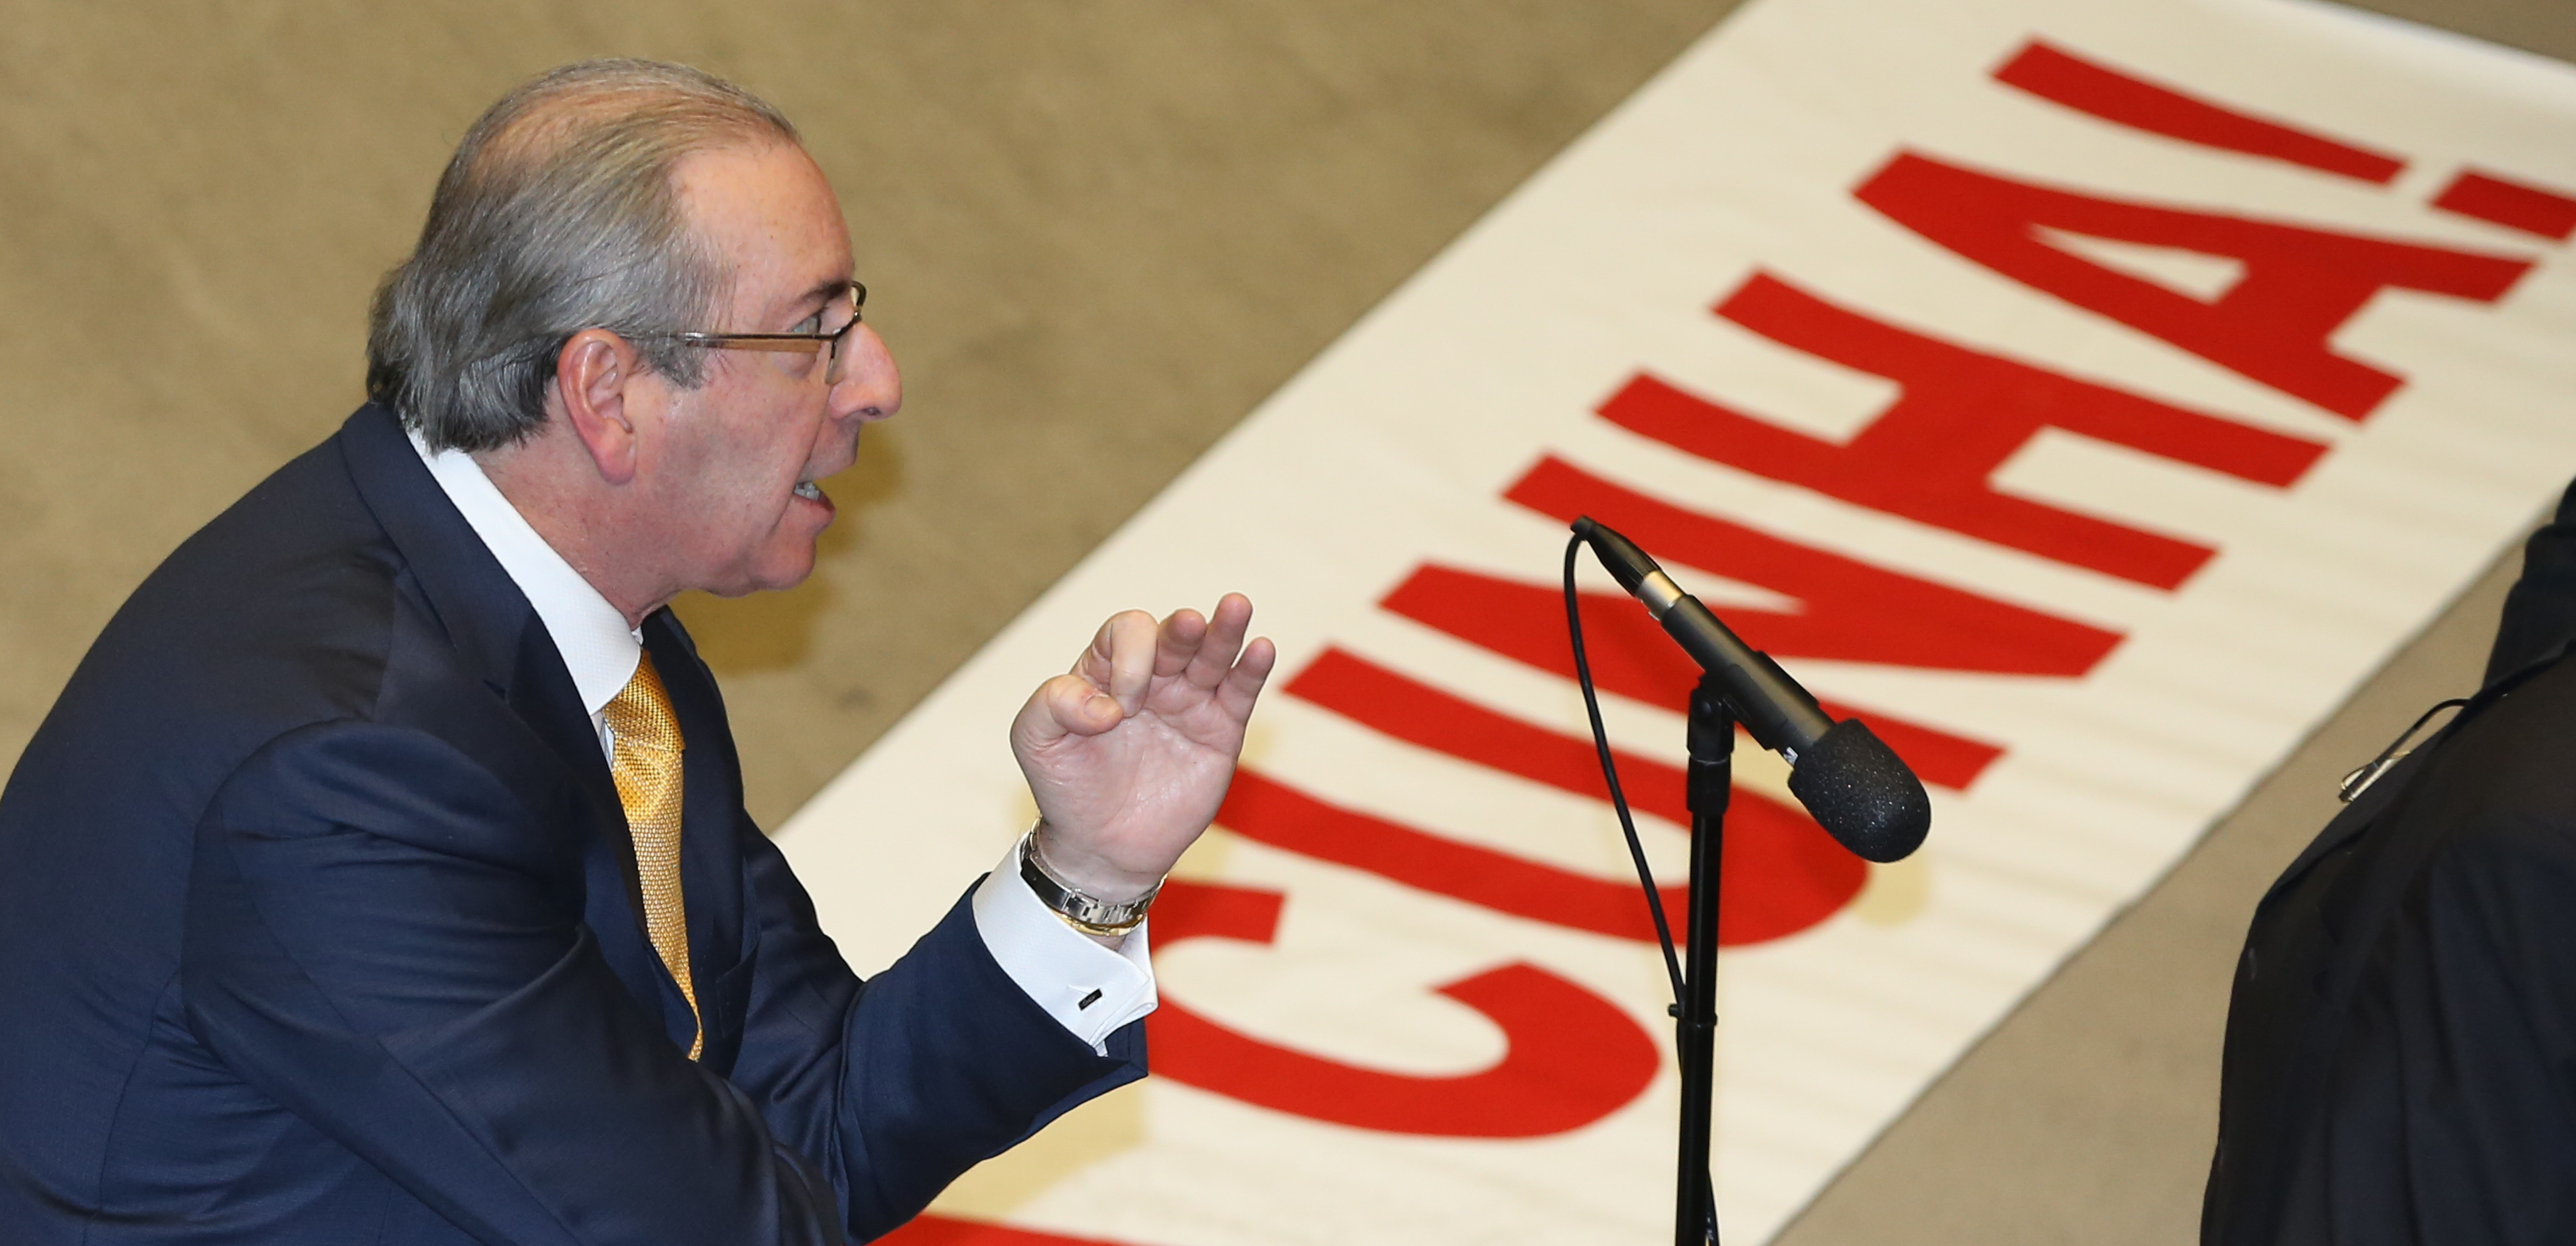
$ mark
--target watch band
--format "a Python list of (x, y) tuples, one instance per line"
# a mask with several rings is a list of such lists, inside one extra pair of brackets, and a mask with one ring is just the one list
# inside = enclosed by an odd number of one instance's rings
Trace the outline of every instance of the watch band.
[(1065, 923), (1088, 934), (1114, 937), (1130, 933), (1143, 923), (1147, 911), (1163, 884), (1159, 881), (1143, 895), (1130, 901), (1111, 903), (1085, 893), (1058, 879), (1039, 856), (1037, 834), (1044, 820), (1027, 831), (1021, 844), (1020, 871), (1022, 878), (1042, 902)]

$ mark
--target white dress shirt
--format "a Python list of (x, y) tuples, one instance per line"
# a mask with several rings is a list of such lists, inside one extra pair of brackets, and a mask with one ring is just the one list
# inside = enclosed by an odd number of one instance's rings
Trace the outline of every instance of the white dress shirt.
[[(1157, 1003), (1146, 930), (1141, 926), (1112, 951), (1059, 920), (1021, 878), (1018, 840), (1004, 859), (977, 887), (971, 905), (979, 936), (1007, 976), (1070, 1032), (1104, 1055), (1106, 1038), (1116, 1029), (1151, 1012)], [(606, 751), (614, 741), (600, 711), (632, 679), (642, 653), (640, 630), (628, 627), (621, 613), (543, 539), (464, 451), (432, 452), (415, 433), (411, 440), (433, 477), (534, 608), (560, 653)]]

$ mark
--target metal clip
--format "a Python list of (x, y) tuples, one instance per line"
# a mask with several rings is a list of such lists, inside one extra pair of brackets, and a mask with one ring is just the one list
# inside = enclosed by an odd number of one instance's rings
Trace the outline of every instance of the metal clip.
[(2346, 774), (2338, 784), (2337, 794), (2340, 802), (2350, 804), (2388, 771), (2412, 753), (2405, 747), (2425, 725), (2444, 710), (2468, 705), (2468, 698), (2453, 698), (2438, 703), (2427, 710), (2370, 762)]

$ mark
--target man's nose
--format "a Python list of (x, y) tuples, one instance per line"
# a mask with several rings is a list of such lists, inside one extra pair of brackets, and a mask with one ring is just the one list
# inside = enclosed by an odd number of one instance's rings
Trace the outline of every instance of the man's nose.
[(834, 416), (869, 421), (891, 417), (901, 408), (902, 394), (900, 374), (886, 346), (870, 326), (860, 324), (845, 342), (842, 349), (847, 352), (840, 380), (832, 388), (830, 400)]

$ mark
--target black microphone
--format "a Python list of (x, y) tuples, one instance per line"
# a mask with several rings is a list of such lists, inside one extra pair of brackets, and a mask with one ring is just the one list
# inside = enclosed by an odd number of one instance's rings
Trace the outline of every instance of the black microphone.
[(1848, 849), (1871, 862), (1894, 862), (1914, 852), (1929, 831), (1929, 798), (1912, 770), (1857, 718), (1835, 723), (1804, 689), (1763, 652), (1750, 648), (1694, 597), (1682, 591), (1647, 554), (1618, 533), (1586, 516), (1571, 525), (1622, 588), (1637, 598), (1704, 671), (1718, 679), (1729, 709), (1763, 748), (1780, 753), (1793, 766), (1788, 787), (1818, 823)]

